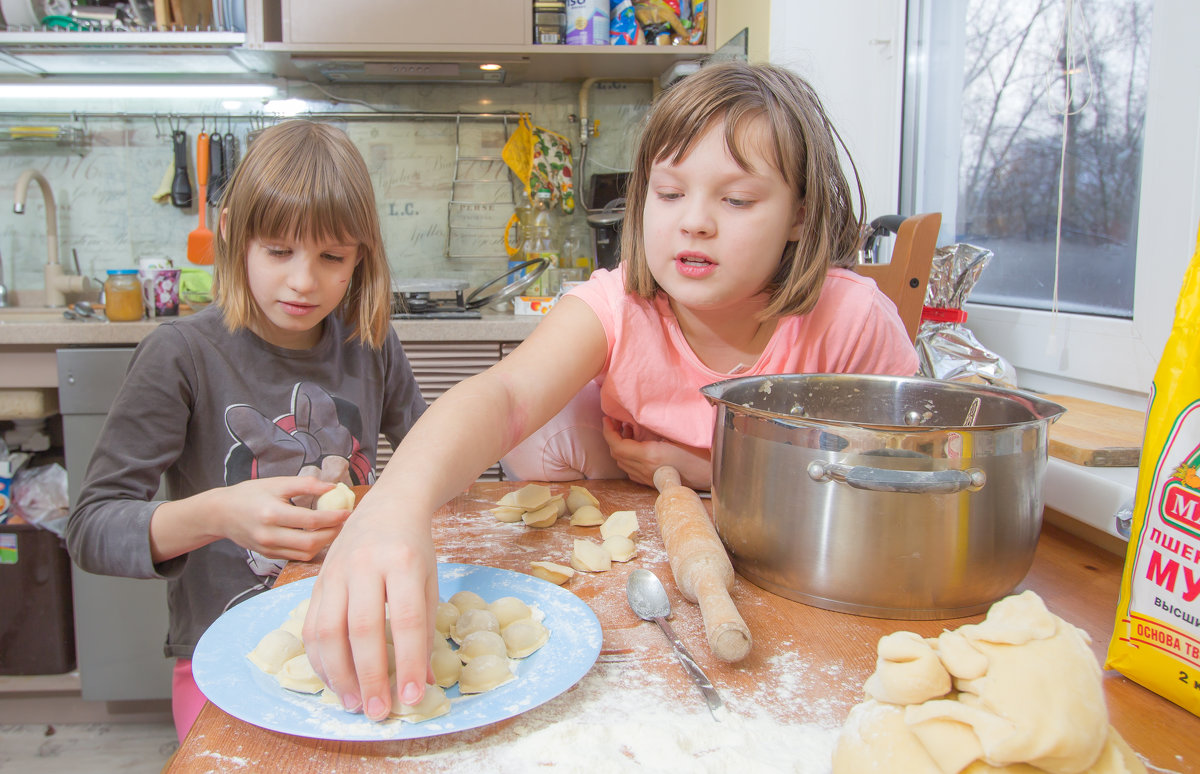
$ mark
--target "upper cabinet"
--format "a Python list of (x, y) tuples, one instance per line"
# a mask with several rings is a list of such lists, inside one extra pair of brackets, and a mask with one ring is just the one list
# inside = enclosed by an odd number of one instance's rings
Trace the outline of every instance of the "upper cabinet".
[[(213, 0), (206, 26), (176, 31), (85, 31), (11, 26), (0, 34), (0, 76), (201, 75), (263, 74), (325, 82), (412, 82), (416, 81), (507, 82), (580, 80), (586, 78), (657, 78), (679, 61), (702, 59), (714, 53), (715, 8), (712, 0), (707, 3), (707, 34), (702, 45), (657, 46), (535, 45), (532, 0), (287, 0), (244, 0), (244, 15), (231, 13), (230, 6), (242, 9), (242, 0)], [(499, 64), (501, 71), (481, 71), (480, 64)]]

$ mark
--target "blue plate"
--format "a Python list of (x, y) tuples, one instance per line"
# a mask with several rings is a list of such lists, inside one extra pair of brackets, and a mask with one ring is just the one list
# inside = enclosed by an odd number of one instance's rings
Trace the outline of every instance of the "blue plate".
[(565, 692), (588, 672), (600, 652), (603, 631), (593, 611), (571, 592), (537, 578), (520, 573), (485, 566), (445, 563), (438, 565), (439, 592), (444, 600), (460, 590), (475, 591), (487, 601), (510, 595), (540, 609), (551, 635), (547, 644), (527, 658), (513, 662), (517, 679), (486, 693), (462, 697), (456, 686), (446, 690), (453, 706), (448, 714), (416, 725), (392, 719), (379, 724), (321, 701), (319, 696), (290, 692), (245, 659), (262, 637), (285, 622), (289, 612), (310, 595), (315, 578), (296, 581), (255, 596), (224, 613), (201, 637), (194, 654), (192, 668), (198, 687), (217, 707), (244, 721), (269, 730), (310, 738), (341, 740), (394, 740), (435, 736), (483, 726), (521, 714)]

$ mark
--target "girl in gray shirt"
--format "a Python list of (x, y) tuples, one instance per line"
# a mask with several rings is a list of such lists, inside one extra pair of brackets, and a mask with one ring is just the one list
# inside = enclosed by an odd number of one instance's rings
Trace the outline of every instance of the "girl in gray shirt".
[[(191, 656), (201, 634), (225, 609), (270, 587), (286, 560), (310, 560), (331, 542), (350, 512), (312, 510), (316, 499), (339, 481), (351, 486), (373, 483), (378, 435), (397, 445), (426, 407), (397, 336), (390, 324), (390, 280), (370, 178), (361, 156), (344, 132), (323, 124), (293, 120), (268, 129), (255, 140), (224, 193), (215, 252), (213, 305), (191, 316), (164, 323), (140, 343), (104, 428), (66, 532), (69, 551), (80, 567), (92, 573), (167, 580), (170, 621), (164, 654), (175, 659), (172, 706), (181, 742), (205, 701), (191, 676)], [(161, 476), (165, 481), (168, 499), (156, 499)]]

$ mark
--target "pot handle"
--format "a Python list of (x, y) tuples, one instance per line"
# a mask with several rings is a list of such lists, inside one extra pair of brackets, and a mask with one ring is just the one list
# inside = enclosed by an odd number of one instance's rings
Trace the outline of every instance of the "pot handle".
[(978, 491), (986, 484), (986, 473), (980, 469), (931, 471), (906, 471), (847, 465), (817, 460), (809, 463), (807, 470), (809, 477), (818, 482), (838, 481), (857, 489), (884, 492), (900, 492), (922, 494), (952, 494), (964, 491)]

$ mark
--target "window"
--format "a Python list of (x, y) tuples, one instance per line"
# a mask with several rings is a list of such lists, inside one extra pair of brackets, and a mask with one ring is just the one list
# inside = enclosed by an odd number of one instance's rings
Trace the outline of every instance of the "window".
[[(909, 0), (901, 200), (901, 212), (942, 211), (944, 224), (938, 243), (971, 242), (996, 252), (971, 296), (969, 325), (986, 345), (1014, 361), (1024, 387), (1053, 389), (1063, 379), (1145, 394), (1169, 330), (1182, 274), (1195, 244), (1200, 198), (1198, 54), (1187, 32), (1200, 25), (1200, 7), (1172, 0)], [(1091, 68), (1079, 66), (1068, 111), (1063, 73), (1063, 17), (1070, 6)], [(1046, 314), (1053, 304), (1060, 169), (1062, 173), (1062, 222), (1057, 315)], [(1064, 112), (1071, 112), (1064, 145)]]

